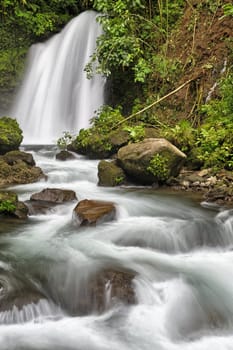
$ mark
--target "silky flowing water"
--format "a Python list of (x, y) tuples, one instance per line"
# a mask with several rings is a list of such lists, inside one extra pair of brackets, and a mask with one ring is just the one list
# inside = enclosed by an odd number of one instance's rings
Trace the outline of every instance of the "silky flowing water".
[[(99, 199), (113, 201), (117, 208), (117, 220), (100, 224), (95, 227), (78, 228), (73, 222), (72, 213), (75, 203), (60, 205), (46, 214), (30, 216), (27, 222), (16, 225), (10, 222), (1, 227), (0, 244), (0, 282), (7, 292), (17, 291), (20, 286), (27, 286), (29, 282), (33, 287), (47, 296), (36, 303), (26, 304), (21, 310), (16, 307), (0, 312), (0, 350), (22, 349), (53, 350), (85, 350), (124, 349), (141, 350), (162, 349), (166, 350), (195, 349), (233, 349), (233, 218), (231, 209), (214, 211), (204, 208), (197, 202), (187, 198), (172, 194), (164, 194), (150, 188), (105, 188), (97, 186), (97, 161), (87, 160), (78, 155), (74, 160), (62, 162), (55, 159), (55, 147), (32, 150), (38, 166), (42, 168), (48, 177), (46, 181), (12, 187), (23, 201), (29, 199), (30, 195), (47, 187), (70, 189), (75, 191), (79, 200), (86, 199)], [(135, 305), (116, 302), (102, 313), (94, 311), (82, 316), (72, 312), (86, 286), (88, 276), (104, 268), (132, 271), (135, 275), (133, 282), (136, 298)], [(0, 295), (5, 291), (1, 288)]]
[(58, 138), (65, 131), (76, 133), (82, 128), (87, 128), (96, 110), (102, 106), (104, 102), (104, 94), (105, 78), (100, 75), (95, 75), (89, 80), (84, 69), (95, 49), (97, 37), (102, 33), (101, 27), (96, 20), (98, 14), (93, 11), (87, 11), (70, 21), (62, 31), (46, 42), (33, 45), (29, 51), (27, 67), (24, 79), (13, 108), (9, 115), (16, 117), (24, 133), (24, 143), (31, 144), (48, 144), (55, 143)]

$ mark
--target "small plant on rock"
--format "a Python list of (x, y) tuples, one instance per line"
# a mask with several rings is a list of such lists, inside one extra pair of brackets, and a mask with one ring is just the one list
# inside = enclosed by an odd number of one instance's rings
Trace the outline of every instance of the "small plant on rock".
[(166, 157), (159, 154), (156, 154), (150, 161), (149, 165), (147, 168), (148, 171), (155, 176), (158, 180), (159, 181), (163, 182), (167, 180), (169, 176), (168, 160)]

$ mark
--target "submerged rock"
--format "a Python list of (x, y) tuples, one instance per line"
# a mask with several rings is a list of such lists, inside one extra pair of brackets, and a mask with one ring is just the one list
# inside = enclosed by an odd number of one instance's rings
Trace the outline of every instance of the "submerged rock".
[(85, 199), (85, 200), (80, 201), (74, 209), (73, 212), (73, 217), (75, 222), (77, 223), (81, 226), (90, 225), (95, 225), (103, 222), (110, 221), (114, 220), (116, 216), (116, 209), (114, 203), (105, 201), (93, 200), (89, 200)]
[(129, 304), (134, 304), (136, 301), (135, 294), (133, 286), (133, 278), (136, 276), (132, 273), (123, 271), (119, 271), (111, 269), (107, 269), (99, 272), (88, 280), (87, 284), (83, 287), (77, 307), (77, 312), (82, 314), (86, 314), (95, 311), (100, 312), (100, 313), (111, 307), (118, 302)]
[(40, 300), (45, 298), (43, 294), (34, 287), (29, 281), (23, 280), (12, 271), (6, 271), (0, 268), (0, 312), (11, 310), (16, 306), (20, 311), (26, 304), (36, 303)]
[(130, 144), (121, 148), (118, 152), (117, 157), (118, 164), (122, 167), (127, 174), (138, 182), (142, 184), (164, 183), (171, 177), (176, 177), (179, 173), (183, 165), (186, 155), (168, 141), (161, 138), (150, 138), (137, 143)]
[(98, 167), (98, 176), (99, 180), (98, 185), (101, 186), (109, 186), (113, 187), (114, 186), (118, 186), (122, 184), (126, 181), (126, 175), (124, 171), (118, 166), (117, 165), (116, 161), (107, 161), (103, 160), (99, 162)]
[(22, 132), (16, 120), (5, 116), (0, 118), (0, 154), (4, 154), (7, 152), (18, 149), (23, 139)]

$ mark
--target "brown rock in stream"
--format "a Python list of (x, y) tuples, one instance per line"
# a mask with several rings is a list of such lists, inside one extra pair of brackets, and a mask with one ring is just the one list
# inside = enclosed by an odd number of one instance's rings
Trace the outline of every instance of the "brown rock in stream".
[(25, 202), (29, 210), (29, 215), (46, 214), (51, 209), (60, 204), (72, 201), (77, 200), (77, 198), (75, 192), (71, 190), (61, 189), (51, 188), (47, 188), (39, 192), (32, 195), (29, 200)]
[(71, 190), (62, 189), (50, 188), (45, 188), (47, 189), (43, 189), (41, 192), (33, 194), (30, 198), (30, 200), (35, 201), (42, 201), (51, 202), (56, 204), (60, 204), (68, 201), (77, 200), (77, 198), (75, 192)]
[(91, 225), (95, 225), (97, 224), (115, 219), (116, 213), (116, 209), (114, 203), (105, 201), (93, 200), (89, 200), (85, 199), (85, 200), (80, 201), (74, 209), (73, 214), (74, 219), (80, 226)]

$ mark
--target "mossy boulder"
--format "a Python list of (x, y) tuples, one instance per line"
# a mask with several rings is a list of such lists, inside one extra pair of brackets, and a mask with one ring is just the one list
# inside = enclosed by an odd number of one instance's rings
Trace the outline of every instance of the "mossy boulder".
[(0, 118), (0, 154), (4, 154), (12, 150), (17, 150), (19, 147), (23, 139), (22, 132), (16, 120), (5, 116)]
[(12, 151), (7, 153), (0, 157), (0, 186), (15, 184), (23, 184), (32, 183), (40, 180), (41, 179), (46, 178), (42, 171), (39, 167), (34, 166), (35, 162), (31, 154), (29, 153), (18, 151)]
[(178, 176), (182, 166), (186, 158), (186, 155), (168, 141), (161, 138), (150, 138), (137, 143), (130, 144), (121, 148), (118, 152), (117, 157), (117, 161), (121, 168), (132, 178), (141, 184), (165, 183), (169, 178)]
[(116, 161), (111, 161), (101, 160), (98, 165), (98, 176), (99, 180), (98, 185), (101, 186), (107, 186), (112, 187), (122, 185), (125, 181), (126, 183), (126, 175), (122, 168), (118, 166)]
[(25, 163), (30, 166), (35, 166), (35, 162), (33, 157), (31, 153), (15, 150), (16, 151), (11, 151), (6, 153), (2, 158), (8, 165), (14, 165), (20, 162), (21, 161)]
[(0, 215), (6, 217), (10, 217), (8, 216), (15, 217), (21, 219), (25, 219), (27, 218), (28, 210), (26, 206), (25, 206), (23, 202), (18, 201), (18, 198), (15, 192), (6, 192), (2, 191), (1, 193), (0, 191)]
[(76, 138), (68, 147), (68, 149), (75, 152), (80, 154), (85, 155), (92, 159), (100, 159), (109, 158), (119, 150), (119, 148), (125, 145), (130, 141), (130, 137), (128, 132), (121, 129), (117, 130), (109, 130), (109, 133), (105, 134), (97, 130), (90, 128), (91, 129), (81, 130), (79, 134)]
[(80, 132), (76, 139), (66, 148), (71, 151), (76, 152), (76, 153), (88, 156), (91, 159), (101, 159), (110, 157), (114, 152), (112, 148), (112, 146), (107, 135), (101, 135), (98, 131), (94, 131), (90, 129), (85, 129), (81, 130), (80, 131)]

